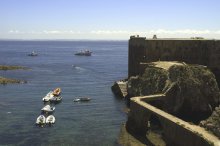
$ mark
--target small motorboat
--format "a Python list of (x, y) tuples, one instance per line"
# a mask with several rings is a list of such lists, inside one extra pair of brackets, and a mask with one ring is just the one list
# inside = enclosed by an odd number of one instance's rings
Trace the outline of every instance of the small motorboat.
[(75, 55), (84, 56), (91, 56), (92, 52), (88, 50), (82, 50), (82, 51), (75, 53)]
[(48, 105), (47, 105), (41, 109), (42, 112), (51, 113), (55, 110), (55, 107)]
[(50, 100), (50, 99), (54, 97), (53, 92), (54, 91), (50, 91), (49, 94), (48, 92), (46, 96), (41, 99), (45, 102), (46, 102)]
[(59, 96), (61, 93), (61, 88), (56, 88), (53, 92), (54, 97), (55, 96)]
[(33, 51), (29, 54), (27, 55), (29, 56), (37, 56), (39, 55), (35, 52)]
[(49, 115), (46, 119), (46, 124), (50, 124), (48, 125), (53, 124), (55, 123), (55, 117), (53, 115)]
[(89, 101), (92, 99), (88, 97), (79, 97), (77, 99), (76, 97), (73, 101), (75, 102), (84, 101), (82, 102)]
[(56, 103), (61, 101), (62, 99), (62, 97), (60, 96), (52, 96), (54, 97), (49, 100), (51, 102), (55, 102)]
[(46, 119), (44, 115), (40, 115), (40, 117), (39, 115), (36, 121), (36, 124), (39, 125), (44, 125), (46, 123)]

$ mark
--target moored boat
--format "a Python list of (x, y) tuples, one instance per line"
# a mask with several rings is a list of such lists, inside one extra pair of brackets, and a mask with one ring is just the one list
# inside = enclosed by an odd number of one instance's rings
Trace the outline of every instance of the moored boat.
[(55, 96), (48, 101), (52, 102), (56, 102), (55, 103), (62, 101), (62, 97), (60, 96)]
[(40, 117), (39, 115), (36, 121), (36, 124), (39, 125), (44, 125), (46, 123), (46, 119), (44, 115), (40, 115)]
[(56, 88), (53, 92), (54, 97), (55, 96), (59, 96), (61, 93), (61, 88)]
[(49, 115), (46, 119), (46, 124), (54, 124), (55, 122), (55, 117), (53, 115)]
[(29, 56), (37, 56), (39, 55), (35, 52), (33, 51), (29, 54), (27, 55)]
[(55, 110), (55, 107), (48, 105), (44, 106), (41, 110), (42, 112), (51, 113)]
[(73, 100), (74, 102), (85, 101), (90, 101), (92, 99), (88, 97), (78, 97)]
[(91, 56), (92, 52), (88, 50), (82, 50), (79, 52), (75, 53), (75, 55), (84, 56)]
[(46, 96), (41, 99), (45, 102), (46, 102), (50, 100), (50, 99), (54, 97), (53, 91), (49, 91), (51, 92), (48, 92)]

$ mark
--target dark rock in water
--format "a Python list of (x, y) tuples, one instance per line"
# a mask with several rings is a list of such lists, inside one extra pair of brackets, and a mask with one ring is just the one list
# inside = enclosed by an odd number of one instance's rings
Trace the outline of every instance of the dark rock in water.
[(187, 120), (193, 119), (197, 121), (197, 122), (210, 116), (214, 108), (219, 105), (220, 95), (219, 89), (214, 75), (211, 71), (204, 67), (199, 65), (186, 65), (185, 63), (181, 64), (173, 64), (168, 67), (167, 68), (166, 63), (162, 63), (166, 67), (157, 67), (155, 66), (147, 67), (143, 75), (135, 77), (131, 77), (128, 81), (128, 97), (149, 95), (159, 93), (163, 93), (167, 96), (163, 100), (163, 104), (160, 104), (162, 110), (163, 110)]
[(2, 77), (0, 77), (0, 84), (7, 85), (5, 84), (12, 83), (20, 83), (23, 84), (28, 82), (26, 81), (14, 79), (11, 79)]
[(12, 66), (4, 65), (0, 65), (0, 70), (5, 70), (3, 71), (12, 70), (19, 70), (20, 69), (25, 70), (29, 69), (27, 67), (17, 66)]
[(220, 106), (218, 107), (216, 107), (211, 116), (207, 119), (200, 122), (200, 126), (201, 126), (212, 132), (213, 134), (220, 138)]
[(121, 80), (123, 81), (119, 81), (115, 82), (111, 88), (114, 94), (119, 97), (124, 98), (127, 96), (127, 81), (125, 80)]

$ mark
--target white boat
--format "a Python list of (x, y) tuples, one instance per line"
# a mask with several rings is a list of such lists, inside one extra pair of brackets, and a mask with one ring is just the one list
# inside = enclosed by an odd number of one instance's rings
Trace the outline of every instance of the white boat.
[(56, 96), (52, 97), (49, 101), (51, 102), (55, 102), (56, 103), (61, 101), (62, 99), (62, 97), (60, 96)]
[(46, 119), (46, 124), (54, 124), (55, 122), (55, 117), (53, 115), (49, 115)]
[(90, 101), (92, 99), (88, 97), (79, 97), (77, 98), (76, 98), (72, 101), (77, 102), (82, 101), (86, 102), (84, 101)]
[(40, 115), (40, 117), (39, 115), (36, 121), (36, 124), (39, 125), (44, 125), (46, 123), (46, 119), (44, 115)]
[(35, 52), (33, 51), (29, 54), (27, 55), (29, 56), (37, 56), (39, 55)]
[(54, 111), (55, 109), (55, 107), (48, 105), (44, 106), (41, 110), (42, 112), (46, 112), (50, 113)]
[(49, 94), (48, 92), (46, 96), (41, 99), (45, 102), (46, 102), (53, 98), (54, 97), (53, 92), (54, 91), (50, 91)]
[(92, 52), (88, 50), (82, 50), (79, 52), (75, 53), (75, 55), (84, 56), (91, 56)]

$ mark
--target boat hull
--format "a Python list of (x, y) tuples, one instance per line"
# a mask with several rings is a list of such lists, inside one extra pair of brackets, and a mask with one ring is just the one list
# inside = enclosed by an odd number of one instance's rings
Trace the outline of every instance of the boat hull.
[(51, 115), (47, 117), (46, 120), (46, 124), (54, 124), (55, 122), (55, 117), (52, 115)]
[(84, 102), (89, 101), (92, 99), (88, 97), (78, 97), (80, 98), (76, 98), (72, 101), (76, 102), (80, 102), (80, 101)]
[(45, 116), (41, 115), (37, 118), (36, 123), (36, 125), (44, 125), (46, 123), (46, 119)]
[(55, 109), (56, 108), (49, 105), (47, 105), (40, 110), (43, 112), (50, 113), (54, 112)]

